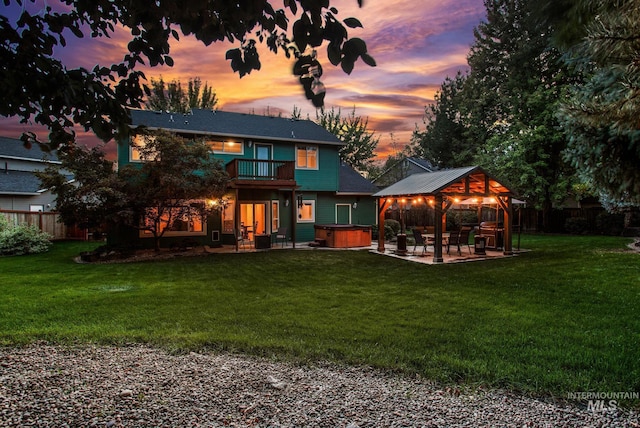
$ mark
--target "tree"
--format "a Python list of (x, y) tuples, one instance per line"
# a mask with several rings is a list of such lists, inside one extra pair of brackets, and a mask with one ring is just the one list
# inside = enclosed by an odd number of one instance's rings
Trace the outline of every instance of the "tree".
[[(241, 77), (261, 67), (256, 43), (265, 43), (270, 51), (297, 58), (293, 70), (308, 98), (317, 106), (322, 105), (325, 93), (320, 81), (322, 67), (315, 54), (315, 49), (327, 42), (328, 61), (350, 74), (358, 58), (370, 66), (375, 65), (362, 39), (348, 37), (347, 29), (363, 26), (356, 18), (337, 19), (338, 10), (330, 5), (330, 0), (284, 0), (284, 8), (276, 9), (269, 0), (240, 0), (233, 2), (192, 2), (107, 0), (46, 2), (45, 11), (33, 14), (21, 6), (27, 0), (5, 0), (5, 9), (0, 17), (0, 31), (3, 41), (0, 47), (0, 82), (4, 90), (0, 114), (9, 117), (18, 116), (24, 123), (31, 122), (49, 127), (51, 144), (55, 147), (74, 144), (74, 137), (70, 128), (75, 124), (92, 131), (104, 141), (128, 135), (130, 120), (126, 107), (140, 107), (144, 93), (149, 94), (149, 88), (142, 83), (145, 78), (138, 66), (174, 65), (169, 48), (181, 35), (193, 35), (205, 45), (225, 40), (240, 45), (227, 51), (226, 58)], [(124, 27), (132, 36), (122, 62), (97, 66), (90, 70), (83, 68), (68, 69), (55, 55), (56, 46), (65, 46), (67, 37), (108, 38), (117, 27)], [(290, 30), (287, 11), (298, 16)], [(25, 142), (37, 142), (34, 134), (24, 134)], [(9, 12), (19, 13), (17, 20), (10, 17)]]
[(215, 91), (205, 83), (203, 88), (200, 77), (189, 79), (187, 92), (182, 87), (181, 82), (177, 80), (173, 80), (166, 84), (161, 76), (158, 80), (151, 78), (151, 92), (145, 103), (146, 107), (152, 110), (161, 111), (168, 111), (180, 113), (185, 113), (192, 109), (214, 109), (218, 102)]
[(122, 183), (114, 169), (113, 162), (106, 159), (103, 148), (99, 146), (91, 148), (80, 146), (66, 146), (57, 151), (58, 157), (61, 162), (61, 167), (51, 165), (42, 172), (36, 172), (44, 188), (50, 189), (52, 193), (56, 195), (56, 209), (62, 220), (67, 226), (76, 225), (88, 229), (116, 223), (117, 213), (127, 208), (127, 195), (123, 193)]
[(439, 168), (446, 168), (466, 166), (472, 162), (477, 145), (466, 136), (466, 125), (464, 121), (468, 108), (464, 105), (470, 103), (466, 97), (465, 86), (468, 81), (468, 76), (458, 72), (454, 79), (447, 77), (441, 86), (439, 91), (435, 96), (434, 103), (429, 105), (425, 110), (426, 116), (426, 126), (424, 131), (414, 130), (412, 137), (412, 145), (415, 149), (416, 154), (431, 161), (433, 165)]
[(345, 144), (339, 151), (340, 158), (345, 162), (357, 170), (366, 171), (372, 163), (375, 156), (374, 152), (379, 141), (379, 137), (375, 137), (373, 132), (368, 130), (368, 118), (363, 118), (356, 115), (355, 106), (347, 117), (342, 117), (340, 108), (337, 111), (333, 108), (329, 111), (322, 109), (316, 112), (316, 122), (321, 126), (336, 136)]
[(73, 173), (77, 181), (73, 185), (58, 171), (49, 169), (41, 175), (41, 181), (57, 195), (56, 203), (63, 221), (68, 224), (81, 223), (89, 225), (106, 223), (112, 226), (123, 226), (145, 231), (153, 236), (155, 249), (160, 250), (160, 240), (167, 231), (177, 229), (186, 218), (206, 216), (210, 208), (203, 200), (221, 197), (226, 187), (227, 176), (219, 160), (214, 159), (205, 141), (189, 141), (170, 133), (138, 131), (135, 146), (143, 162), (139, 164), (128, 164), (116, 173), (99, 148), (88, 149), (77, 147), (59, 154), (63, 168)]
[(471, 113), (470, 135), (481, 142), (476, 158), (477, 162), (512, 185), (518, 193), (543, 211), (543, 228), (548, 229), (548, 216), (554, 204), (565, 199), (575, 179), (575, 172), (562, 156), (567, 143), (555, 113), (570, 84), (576, 79), (561, 59), (561, 52), (551, 46), (552, 29), (549, 25), (534, 19), (531, 11), (535, 8), (535, 2), (529, 0), (507, 1), (485, 1), (487, 8), (487, 22), (480, 24), (474, 33), (476, 39), (468, 59), (471, 70), (474, 92), (470, 98), (475, 106)]
[(549, 214), (553, 204), (565, 198), (575, 180), (575, 172), (562, 156), (568, 142), (555, 114), (559, 107), (559, 100), (566, 96), (569, 87), (576, 79), (561, 58), (561, 52), (551, 46), (551, 29), (548, 23), (536, 19), (532, 13), (536, 3), (531, 0), (486, 0), (487, 19), (474, 30), (475, 40), (468, 57), (469, 73), (445, 80), (436, 98), (436, 104), (426, 110), (430, 120), (424, 133), (413, 133), (423, 153), (441, 167), (461, 166), (470, 163), (478, 164), (508, 183), (515, 192), (543, 211), (543, 227), (547, 228)]
[(640, 121), (640, 61), (640, 3), (632, 1), (608, 1), (595, 3), (586, 0), (578, 3), (599, 13), (586, 26), (586, 37), (571, 49), (568, 56), (585, 78), (581, 85), (575, 85), (570, 98), (563, 104), (560, 114), (563, 126), (570, 139), (565, 157), (576, 167), (584, 181), (588, 183), (600, 194), (607, 207), (640, 206)]

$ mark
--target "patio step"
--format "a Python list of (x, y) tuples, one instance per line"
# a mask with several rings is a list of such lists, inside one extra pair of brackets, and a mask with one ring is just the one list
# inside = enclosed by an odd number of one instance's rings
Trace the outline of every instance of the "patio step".
[(327, 245), (326, 239), (322, 239), (316, 238), (315, 240), (309, 243), (309, 246), (314, 247), (326, 247)]

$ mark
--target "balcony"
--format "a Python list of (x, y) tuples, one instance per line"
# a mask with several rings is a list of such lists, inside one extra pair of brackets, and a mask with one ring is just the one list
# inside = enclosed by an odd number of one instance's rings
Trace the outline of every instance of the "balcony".
[(295, 176), (295, 165), (294, 161), (265, 160), (253, 159), (235, 159), (226, 164), (226, 170), (231, 180), (232, 187), (259, 187), (268, 188), (291, 187), (296, 187)]

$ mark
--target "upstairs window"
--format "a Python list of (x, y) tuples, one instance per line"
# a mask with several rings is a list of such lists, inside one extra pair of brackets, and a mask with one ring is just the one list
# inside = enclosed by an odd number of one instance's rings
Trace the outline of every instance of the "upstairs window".
[(318, 169), (318, 150), (317, 146), (308, 146), (298, 145), (296, 148), (296, 168), (301, 169)]
[(223, 141), (218, 141), (210, 140), (206, 142), (214, 153), (233, 154), (243, 154), (243, 142)]

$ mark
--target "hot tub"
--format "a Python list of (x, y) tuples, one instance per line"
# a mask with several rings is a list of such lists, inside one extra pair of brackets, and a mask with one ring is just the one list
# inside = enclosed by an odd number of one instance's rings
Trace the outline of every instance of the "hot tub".
[(371, 226), (361, 225), (328, 224), (326, 225), (315, 225), (315, 238), (317, 243), (326, 243), (326, 246), (336, 248), (366, 247), (371, 246)]

